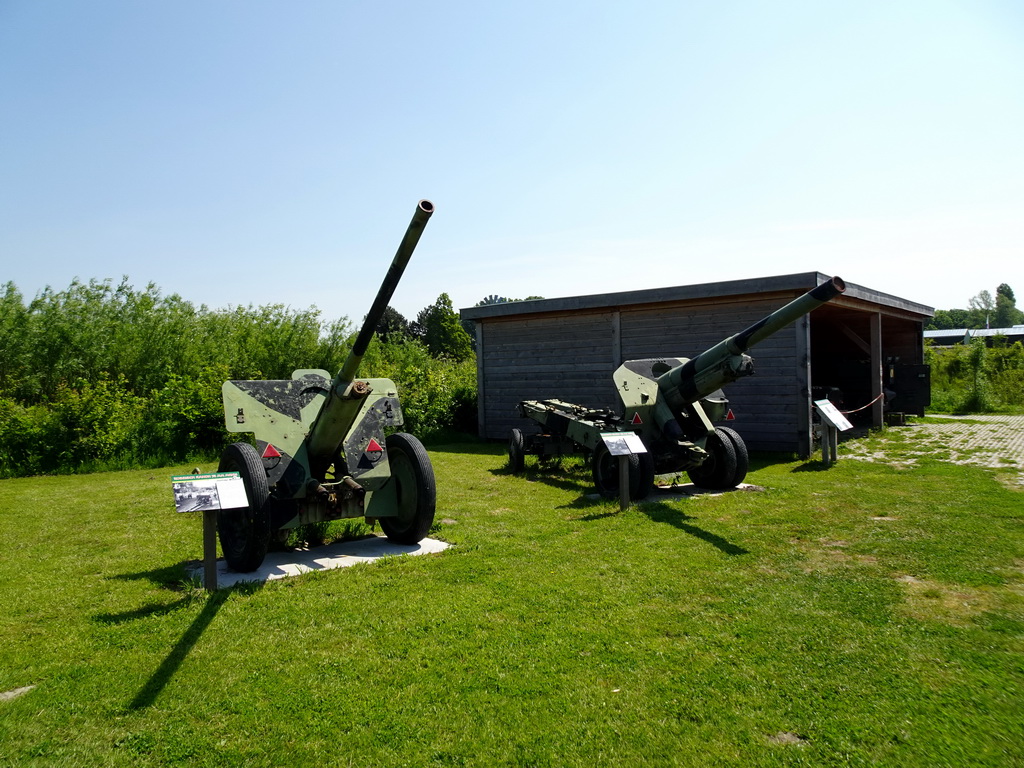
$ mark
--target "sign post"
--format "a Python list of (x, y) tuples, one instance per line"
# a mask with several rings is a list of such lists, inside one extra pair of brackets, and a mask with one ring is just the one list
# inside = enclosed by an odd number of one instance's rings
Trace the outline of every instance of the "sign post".
[(203, 538), (204, 588), (211, 592), (217, 590), (217, 557), (216, 552), (217, 512), (222, 509), (243, 508), (249, 506), (243, 480), (238, 472), (199, 474), (172, 477), (172, 484), (177, 512), (203, 511)]
[(203, 547), (204, 569), (204, 588), (211, 593), (217, 589), (217, 554), (216, 550), (217, 544), (216, 536), (217, 530), (217, 511), (212, 509), (203, 510)]
[(822, 460), (825, 465), (829, 466), (837, 461), (838, 432), (852, 429), (852, 425), (830, 400), (825, 399), (813, 402), (818, 412), (821, 420), (821, 432)]
[(619, 496), (620, 510), (626, 510), (630, 503), (630, 479), (629, 475), (630, 457), (636, 454), (648, 453), (639, 435), (631, 432), (616, 432), (614, 433), (601, 433), (600, 437), (612, 456), (618, 456)]

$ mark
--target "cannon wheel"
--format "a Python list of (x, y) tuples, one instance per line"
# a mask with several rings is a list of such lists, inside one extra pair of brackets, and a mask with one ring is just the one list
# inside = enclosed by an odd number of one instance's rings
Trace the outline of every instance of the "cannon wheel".
[(228, 446), (222, 454), (218, 471), (225, 472), (237, 471), (242, 478), (249, 506), (241, 509), (224, 509), (217, 512), (217, 527), (222, 550), (228, 566), (236, 572), (252, 572), (262, 564), (268, 549), (271, 533), (270, 527), (269, 490), (266, 473), (256, 450), (247, 443), (235, 443)]
[(736, 487), (743, 482), (749, 469), (749, 455), (745, 443), (740, 435), (730, 428), (722, 427), (717, 427), (716, 431), (721, 435), (728, 438), (731, 442), (736, 455), (736, 471), (728, 487)]
[(724, 490), (736, 486), (732, 481), (737, 474), (738, 465), (736, 452), (731, 438), (723, 436), (716, 430), (708, 434), (705, 446), (708, 455), (701, 465), (687, 471), (692, 482), (699, 487), (715, 490)]
[[(619, 478), (618, 457), (612, 455), (602, 442), (595, 450), (591, 462), (594, 483), (599, 493), (605, 497), (615, 498), (619, 497)], [(637, 501), (645, 499), (653, 487), (655, 475), (653, 460), (648, 453), (628, 455), (630, 487), (630, 499)]]
[(379, 517), (381, 528), (389, 540), (402, 544), (415, 544), (425, 538), (434, 520), (436, 501), (436, 489), (433, 470), (428, 454), (418, 439), (406, 433), (397, 433), (386, 437), (386, 448), (389, 459), (391, 474), (389, 484), (394, 483), (398, 510), (397, 516)]
[(635, 486), (631, 482), (631, 498), (638, 501), (646, 498), (654, 487), (655, 477), (655, 471), (653, 459), (649, 453), (642, 453), (637, 455), (638, 463), (638, 476)]
[(523, 473), (525, 466), (525, 438), (523, 432), (517, 428), (511, 429), (508, 447), (508, 466), (511, 472), (515, 474)]

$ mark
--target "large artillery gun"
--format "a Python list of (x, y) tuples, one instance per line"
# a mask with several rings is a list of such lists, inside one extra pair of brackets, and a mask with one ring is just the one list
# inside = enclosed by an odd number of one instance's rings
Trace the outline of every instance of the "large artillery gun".
[(241, 441), (227, 446), (221, 457), (219, 471), (240, 473), (246, 492), (248, 507), (220, 510), (216, 523), (225, 561), (234, 571), (249, 572), (261, 566), (273, 536), (296, 526), (336, 519), (364, 517), (371, 523), (378, 521), (389, 540), (405, 544), (417, 543), (425, 537), (434, 520), (436, 493), (431, 461), (421, 443), (411, 434), (389, 431), (404, 424), (395, 382), (382, 378), (358, 379), (355, 374), (435, 206), (429, 200), (421, 200), (344, 365), (333, 379), (327, 370), (296, 369), (289, 380), (224, 382), (222, 391), (227, 431), (254, 433), (256, 446)]
[(543, 457), (576, 454), (589, 455), (597, 491), (608, 496), (619, 496), (619, 473), (617, 465), (601, 434), (631, 432), (639, 436), (647, 452), (629, 455), (629, 496), (634, 499), (645, 498), (658, 475), (687, 473), (695, 485), (712, 489), (732, 489), (744, 481), (750, 463), (743, 438), (731, 428), (713, 425), (726, 417), (730, 407), (721, 387), (754, 373), (753, 360), (746, 352), (756, 344), (845, 291), (845, 282), (835, 276), (749, 327), (717, 343), (694, 358), (656, 358), (625, 361), (612, 375), (624, 411), (618, 413), (605, 409), (594, 409), (555, 399), (521, 401), (517, 407), (520, 416), (533, 420), (540, 428), (539, 434), (512, 429), (509, 440), (509, 465), (514, 472), (523, 471), (528, 454)]

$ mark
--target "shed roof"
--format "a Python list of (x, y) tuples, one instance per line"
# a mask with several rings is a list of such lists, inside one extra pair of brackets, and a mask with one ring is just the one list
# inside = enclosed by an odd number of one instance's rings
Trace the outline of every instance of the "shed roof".
[[(460, 309), (462, 320), (480, 320), (521, 315), (586, 310), (596, 310), (627, 306), (745, 295), (752, 295), (785, 291), (808, 291), (832, 278), (820, 272), (802, 273), (699, 284), (557, 298), (512, 302)], [(928, 317), (935, 315), (933, 308), (848, 282), (845, 297), (858, 299)]]

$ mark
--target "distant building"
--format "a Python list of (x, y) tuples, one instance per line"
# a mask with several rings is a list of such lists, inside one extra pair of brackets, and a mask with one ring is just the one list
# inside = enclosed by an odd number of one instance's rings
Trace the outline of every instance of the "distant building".
[[(743, 329), (829, 278), (819, 272), (810, 273), (606, 294), (496, 304), (460, 310), (462, 319), (475, 323), (477, 345), (479, 434), (487, 438), (506, 439), (512, 427), (529, 426), (515, 414), (519, 400), (556, 398), (597, 408), (621, 409), (611, 374), (625, 360), (660, 357), (690, 357)], [(725, 390), (736, 418), (731, 424), (753, 450), (781, 450), (810, 455), (813, 399), (829, 396), (842, 400), (841, 410), (861, 409), (850, 417), (857, 423), (880, 426), (883, 422), (882, 389), (890, 390), (893, 410), (922, 414), (930, 398), (927, 367), (923, 365), (923, 325), (933, 314), (932, 308), (847, 282), (847, 292), (751, 349), (757, 374), (729, 385)]]
[(994, 337), (1001, 336), (1006, 337), (1007, 343), (1011, 344), (1018, 341), (1024, 342), (1024, 325), (1016, 325), (1009, 328), (983, 329), (960, 329), (938, 330), (927, 330), (923, 332), (924, 339), (929, 340), (937, 346), (950, 346), (958, 344), (968, 344), (974, 339), (980, 338), (985, 340), (988, 346), (992, 345)]

